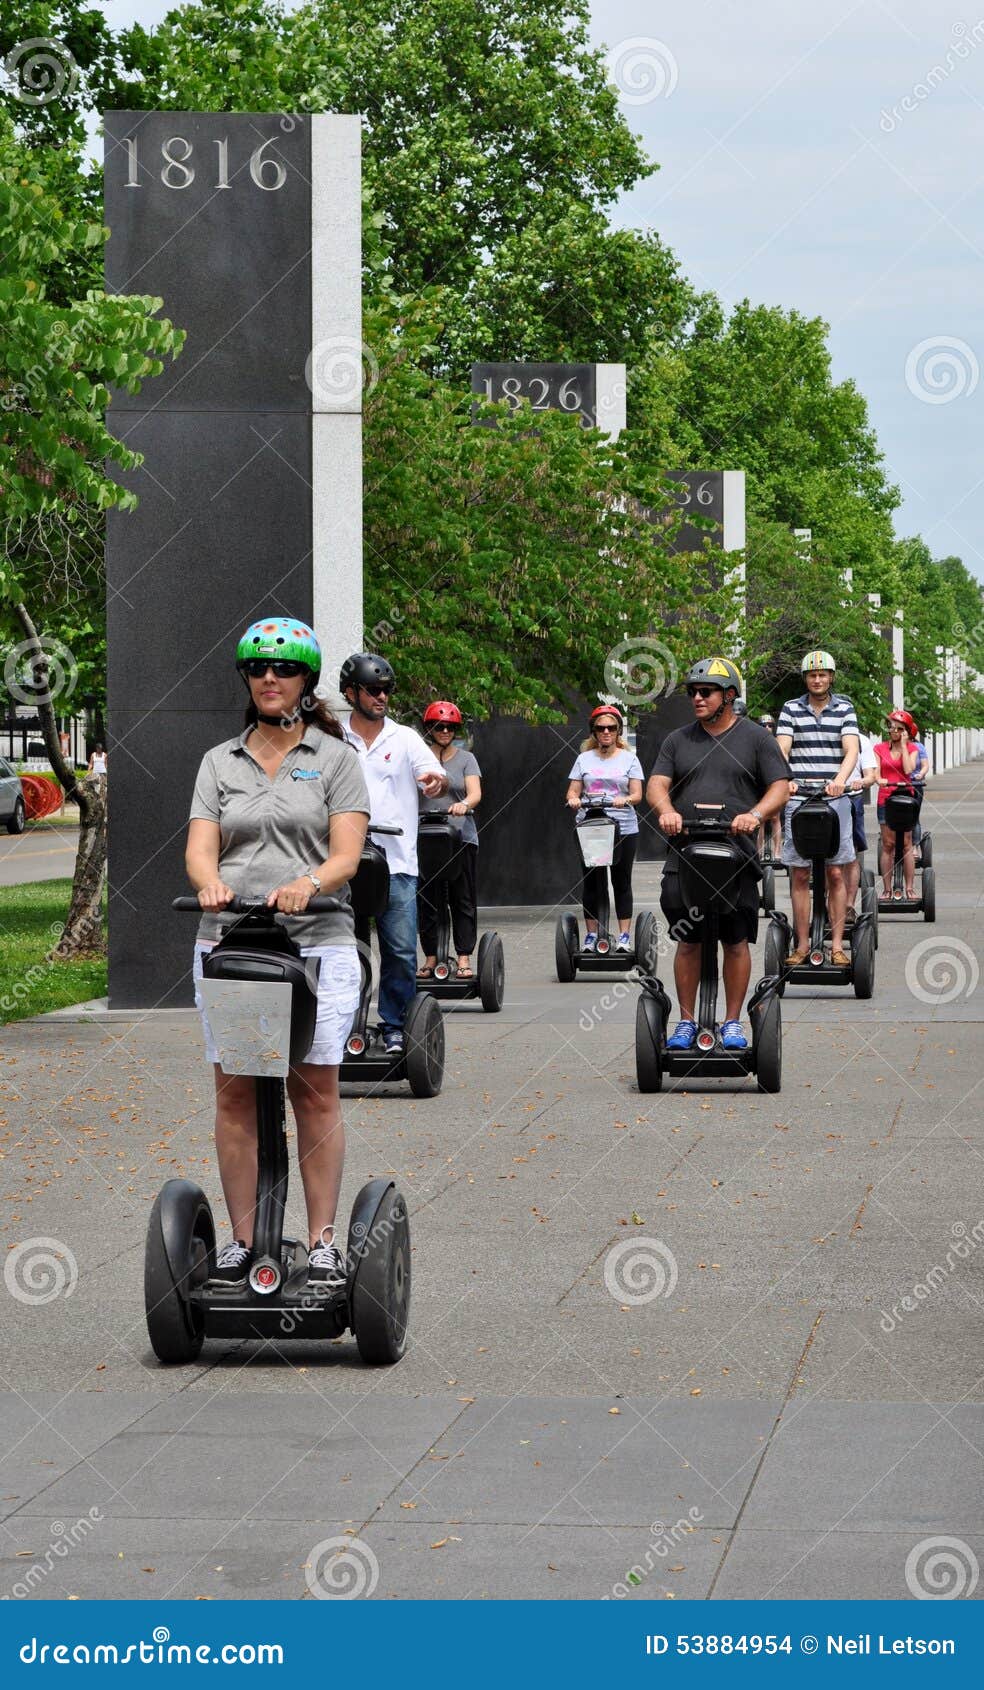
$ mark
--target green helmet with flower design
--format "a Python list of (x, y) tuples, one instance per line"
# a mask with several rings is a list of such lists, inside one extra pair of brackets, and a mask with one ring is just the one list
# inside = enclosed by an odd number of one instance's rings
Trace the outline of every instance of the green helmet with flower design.
[(301, 662), (310, 670), (312, 679), (317, 680), (320, 674), (322, 659), (321, 649), (314, 631), (306, 624), (290, 617), (268, 617), (252, 623), (239, 640), (236, 651), (236, 666), (241, 669), (243, 664), (253, 659)]

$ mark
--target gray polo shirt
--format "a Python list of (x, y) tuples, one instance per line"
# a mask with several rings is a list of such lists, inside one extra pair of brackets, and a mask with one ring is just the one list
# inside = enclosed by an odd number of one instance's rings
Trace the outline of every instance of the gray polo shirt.
[[(357, 755), (347, 744), (309, 724), (300, 742), (288, 752), (272, 781), (251, 754), (248, 745), (251, 728), (207, 752), (198, 771), (189, 818), (215, 821), (220, 827), (219, 871), (223, 880), (241, 897), (259, 897), (319, 866), (328, 855), (329, 817), (340, 812), (369, 812), (368, 794)], [(284, 924), (294, 941), (306, 948), (332, 944), (355, 945), (354, 922), (350, 907), (341, 911), (287, 919)], [(214, 943), (234, 917), (204, 916), (197, 935), (199, 943)], [(336, 895), (348, 904), (348, 891), (345, 887)]]

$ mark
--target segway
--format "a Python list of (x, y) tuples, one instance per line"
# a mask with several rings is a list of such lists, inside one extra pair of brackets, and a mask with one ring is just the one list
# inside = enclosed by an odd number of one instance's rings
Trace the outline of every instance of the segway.
[(503, 1003), (505, 974), (503, 943), (495, 931), (482, 933), (477, 950), (477, 971), (472, 978), (459, 979), (457, 959), (451, 954), (452, 929), (448, 887), (456, 872), (455, 859), (461, 844), (461, 835), (444, 812), (423, 812), (419, 819), (418, 842), (418, 864), (420, 880), (425, 883), (437, 910), (436, 960), (432, 979), (417, 981), (417, 992), (439, 1000), (467, 1000), (479, 997), (486, 1012), (500, 1012)]
[(644, 972), (652, 966), (656, 939), (656, 922), (651, 910), (640, 911), (635, 918), (633, 944), (627, 949), (619, 950), (609, 929), (611, 911), (608, 872), (615, 856), (617, 825), (607, 813), (605, 800), (584, 799), (575, 820), (575, 832), (584, 868), (594, 872), (598, 915), (597, 945), (589, 950), (582, 948), (577, 918), (567, 911), (558, 918), (555, 931), (555, 962), (557, 978), (561, 983), (571, 983), (579, 970), (595, 972), (626, 972), (637, 968)]
[(750, 869), (760, 874), (759, 861), (744, 854), (719, 806), (695, 805), (702, 814), (687, 822), (684, 836), (667, 840), (678, 856), (682, 904), (701, 912), (701, 962), (695, 1047), (685, 1051), (670, 1050), (665, 1043), (672, 1002), (658, 977), (646, 977), (637, 1007), (635, 1043), (637, 1081), (641, 1092), (660, 1091), (665, 1075), (696, 1080), (755, 1076), (760, 1092), (777, 1093), (781, 1088), (782, 1048), (778, 972), (769, 972), (756, 986), (747, 1003), (753, 1043), (744, 1051), (724, 1050), (717, 1015), (720, 917), (737, 909), (740, 875)]
[[(345, 1284), (338, 1287), (307, 1284), (307, 1253), (298, 1240), (283, 1236), (289, 1162), (285, 1126), (285, 1082), (290, 1066), (304, 1060), (313, 1039), (317, 1010), (316, 978), (280, 919), (264, 900), (235, 899), (226, 909), (240, 917), (204, 959), (201, 991), (224, 1073), (255, 1076), (258, 1164), (253, 1265), (241, 1286), (209, 1280), (215, 1261), (215, 1227), (209, 1200), (199, 1186), (185, 1179), (170, 1179), (160, 1191), (151, 1214), (145, 1253), (145, 1300), (148, 1331), (154, 1352), (163, 1363), (193, 1362), (206, 1339), (333, 1339), (351, 1329), (364, 1362), (378, 1364), (398, 1362), (406, 1346), (411, 1276), (409, 1223), (405, 1200), (392, 1178), (373, 1178), (358, 1192), (349, 1222)], [(316, 897), (306, 907), (311, 913), (340, 908), (334, 898)], [(181, 896), (171, 907), (202, 916), (197, 898)]]
[[(433, 1097), (442, 1090), (445, 1054), (444, 1024), (439, 1008), (432, 998), (417, 992), (408, 1005), (403, 1032), (403, 1051), (389, 1055), (384, 1048), (381, 1029), (369, 1029), (369, 1016), (374, 984), (369, 920), (385, 911), (389, 899), (390, 877), (385, 853), (367, 837), (358, 869), (349, 885), (360, 955), (361, 985), (359, 1004), (346, 1042), (338, 1079), (363, 1085), (408, 1081), (413, 1097)], [(403, 830), (398, 826), (369, 822), (367, 834), (400, 834)]]
[(764, 826), (763, 844), (758, 856), (761, 869), (760, 894), (760, 906), (765, 913), (770, 914), (775, 910), (775, 878), (777, 873), (786, 873), (785, 865), (774, 854), (772, 840), (772, 818)]
[(904, 835), (913, 831), (921, 806), (916, 794), (896, 787), (885, 800), (885, 823), (894, 833), (894, 853), (891, 900), (879, 905), (880, 915), (922, 914), (925, 922), (936, 921), (935, 871), (932, 865), (932, 835), (924, 834), (919, 847), (914, 847), (917, 867), (921, 875), (921, 895), (913, 899), (906, 898), (904, 883)]
[(767, 976), (779, 975), (781, 996), (787, 984), (819, 986), (852, 986), (857, 999), (871, 998), (875, 979), (875, 929), (870, 907), (870, 887), (862, 891), (862, 910), (852, 927), (845, 929), (845, 943), (851, 952), (848, 964), (834, 964), (827, 955), (830, 931), (826, 905), (826, 863), (839, 851), (840, 821), (823, 782), (798, 782), (798, 793), (806, 793), (805, 800), (797, 805), (791, 817), (790, 828), (795, 851), (811, 863), (812, 910), (808, 956), (803, 963), (790, 969), (786, 960), (794, 947), (790, 919), (780, 911), (772, 914), (765, 945), (765, 964)]

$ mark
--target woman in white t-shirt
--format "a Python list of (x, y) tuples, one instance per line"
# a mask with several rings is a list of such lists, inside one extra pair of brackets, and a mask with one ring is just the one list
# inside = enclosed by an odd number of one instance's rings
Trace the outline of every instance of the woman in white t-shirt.
[[(590, 732), (569, 775), (567, 805), (580, 810), (582, 798), (607, 799), (606, 812), (616, 823), (619, 830), (611, 872), (614, 907), (620, 930), (615, 949), (629, 951), (633, 907), (631, 878), (640, 827), (635, 809), (642, 799), (642, 766), (625, 739), (622, 713), (613, 705), (602, 705), (591, 711)], [(584, 950), (592, 950), (597, 943), (598, 925), (595, 870), (585, 871), (582, 894), (586, 931)]]

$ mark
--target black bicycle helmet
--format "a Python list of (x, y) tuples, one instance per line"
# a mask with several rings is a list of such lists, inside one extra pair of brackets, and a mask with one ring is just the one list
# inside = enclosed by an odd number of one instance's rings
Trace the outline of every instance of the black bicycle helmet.
[(686, 688), (696, 684), (713, 685), (720, 687), (722, 691), (733, 688), (736, 695), (740, 695), (742, 684), (741, 676), (736, 666), (728, 659), (721, 656), (713, 656), (695, 662), (686, 675), (682, 684)]
[(339, 690), (344, 695), (348, 687), (371, 686), (385, 686), (391, 690), (395, 685), (395, 673), (388, 661), (376, 654), (363, 652), (350, 655), (343, 663), (339, 677)]

